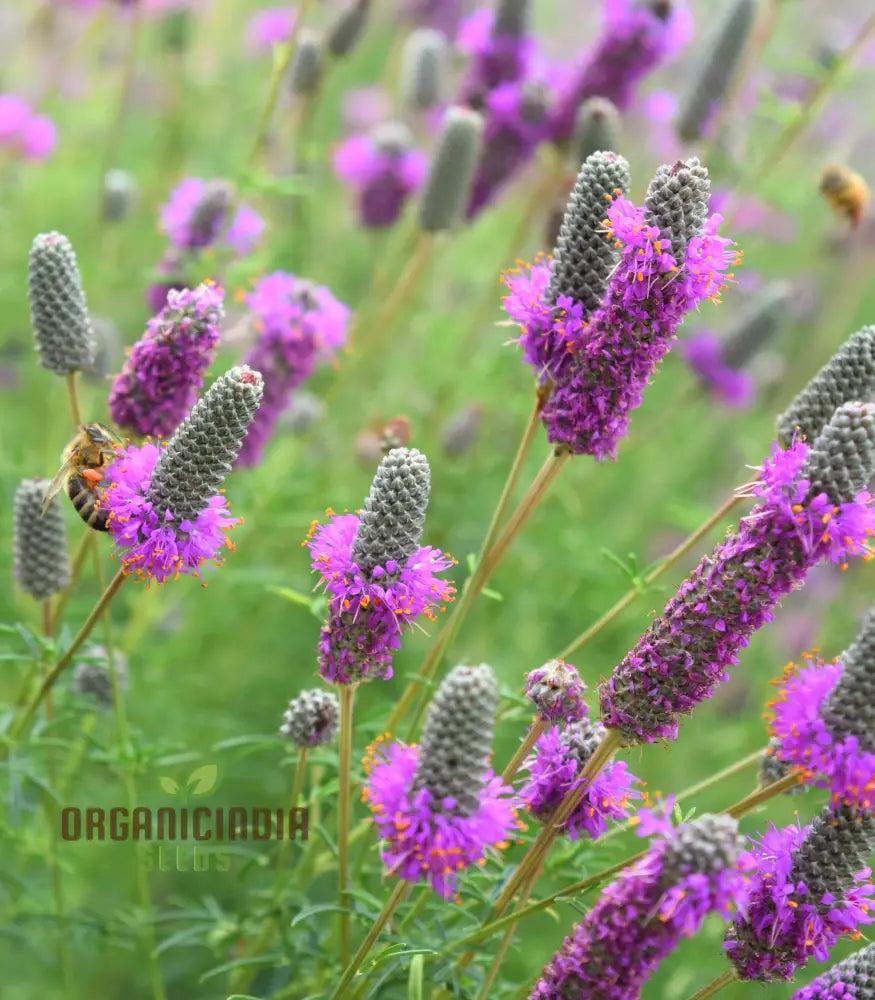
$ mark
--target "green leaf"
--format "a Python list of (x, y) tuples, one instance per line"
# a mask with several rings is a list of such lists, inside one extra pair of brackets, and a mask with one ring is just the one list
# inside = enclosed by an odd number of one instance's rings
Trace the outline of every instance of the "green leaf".
[(161, 776), (159, 779), (159, 783), (162, 789), (169, 795), (175, 795), (179, 793), (180, 787), (175, 780), (167, 776)]
[(327, 903), (325, 904), (318, 904), (307, 908), (298, 913), (291, 921), (290, 927), (294, 927), (316, 914), (328, 912), (337, 912), (342, 913), (347, 912), (347, 908), (342, 907), (334, 903)]
[(288, 587), (271, 585), (265, 588), (271, 593), (284, 598), (292, 603), (310, 610), (313, 602), (311, 597), (293, 589)]
[(186, 790), (191, 792), (192, 795), (198, 796), (208, 794), (216, 785), (218, 778), (218, 766), (214, 763), (209, 763), (202, 766), (194, 770), (189, 776), (186, 783)]
[(481, 592), (483, 596), (489, 599), (499, 602), (503, 601), (503, 595), (497, 591), (490, 588), (486, 588), (484, 587)]
[(411, 959), (408, 982), (408, 1000), (423, 1000), (423, 983), (424, 957), (423, 953), (418, 953)]

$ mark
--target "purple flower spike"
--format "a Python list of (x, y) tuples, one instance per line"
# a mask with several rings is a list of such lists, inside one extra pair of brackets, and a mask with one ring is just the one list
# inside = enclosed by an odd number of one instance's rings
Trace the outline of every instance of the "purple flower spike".
[(870, 814), (844, 806), (835, 812), (828, 806), (805, 829), (793, 825), (782, 829), (771, 827), (745, 857), (754, 873), (749, 898), (726, 933), (725, 948), (739, 979), (766, 982), (791, 979), (812, 957), (824, 962), (832, 946), (843, 935), (859, 936), (858, 926), (872, 922), (868, 901), (875, 891), (866, 862), (875, 844), (875, 822)]
[(262, 8), (251, 17), (247, 30), (247, 40), (249, 48), (254, 51), (261, 50), (270, 51), (274, 45), (285, 43), (290, 39), (296, 20), (296, 12), (292, 7), (280, 6)]
[(558, 99), (551, 117), (551, 131), (554, 141), (563, 142), (572, 137), (578, 108), (587, 98), (599, 96), (608, 99), (620, 110), (627, 109), (634, 98), (636, 87), (643, 78), (685, 46), (692, 36), (692, 18), (684, 0), (606, 0), (604, 30), (583, 63), (570, 77)]
[[(534, 753), (523, 765), (532, 775), (521, 789), (520, 794), (532, 814), (544, 823), (549, 821), (566, 795), (578, 788), (581, 782), (579, 775), (604, 735), (604, 726), (584, 720), (568, 724), (563, 730), (554, 725), (538, 739)], [(583, 833), (595, 840), (607, 830), (609, 821), (618, 821), (627, 817), (631, 800), (642, 798), (633, 786), (640, 781), (629, 772), (625, 761), (614, 761), (602, 770), (589, 785), (583, 798), (562, 829), (571, 839), (576, 841)]]
[(103, 474), (106, 485), (98, 503), (109, 513), (108, 529), (119, 550), (123, 572), (160, 583), (183, 574), (200, 576), (206, 561), (221, 562), (220, 549), (232, 547), (225, 533), (240, 521), (232, 517), (220, 488), (233, 462), (262, 396), (262, 381), (259, 373), (240, 366), (221, 376), (195, 405), (188, 417), (181, 423), (166, 446), (160, 449), (152, 443), (125, 448)]
[(56, 127), (51, 120), (44, 116), (36, 115), (24, 99), (14, 94), (0, 94), (0, 149), (4, 149), (21, 158), (34, 161), (44, 160), (52, 153), (57, 141)]
[(844, 960), (838, 963), (811, 983), (794, 993), (791, 1000), (870, 1000), (875, 989), (875, 943), (868, 945)]
[(778, 758), (789, 766), (802, 768), (806, 782), (830, 789), (833, 804), (845, 803), (862, 809), (872, 809), (875, 804), (875, 743), (873, 687), (875, 683), (875, 612), (870, 612), (855, 642), (840, 655), (837, 662), (828, 664), (819, 658), (808, 658), (806, 665), (797, 669), (793, 663), (786, 668), (784, 682), (775, 701), (770, 704), (774, 714), (770, 729)]
[[(187, 250), (197, 250), (212, 246), (219, 238), (227, 221), (227, 215), (233, 201), (233, 190), (228, 183), (220, 181), (207, 182), (200, 178), (191, 177), (182, 181), (171, 193), (169, 201), (160, 207), (161, 229), (175, 247)], [(239, 207), (225, 234), (225, 240), (237, 256), (244, 256), (255, 250), (266, 224), (249, 206)]]
[(426, 457), (414, 449), (395, 448), (382, 460), (361, 514), (333, 515), (323, 526), (314, 521), (305, 544), (311, 551), (313, 569), (321, 574), (329, 599), (329, 617), (320, 634), (320, 673), (325, 680), (341, 685), (376, 678), (391, 679), (393, 652), (401, 646), (401, 633), (421, 615), (432, 620), (440, 603), (450, 601), (456, 590), (438, 575), (455, 561), (432, 547), (419, 546), (429, 494), (429, 469)]
[(584, 718), (589, 711), (584, 698), (587, 688), (574, 666), (557, 659), (553, 659), (527, 674), (525, 686), (526, 695), (536, 708), (540, 720), (554, 722), (575, 722)]
[(682, 939), (694, 935), (710, 912), (727, 917), (734, 902), (743, 897), (747, 875), (739, 865), (740, 843), (736, 822), (728, 816), (707, 815), (672, 830), (653, 842), (643, 858), (622, 872), (618, 879), (609, 885), (552, 959), (529, 996), (531, 1000), (637, 1000), (647, 979)]
[(680, 347), (681, 354), (704, 386), (713, 397), (729, 407), (742, 408), (749, 406), (753, 398), (754, 386), (752, 377), (746, 373), (733, 369), (726, 364), (721, 343), (718, 337), (710, 331), (702, 330), (685, 340)]
[(314, 285), (289, 273), (278, 271), (261, 278), (244, 299), (252, 313), (257, 339), (243, 361), (264, 374), (264, 399), (238, 457), (240, 466), (254, 466), (260, 462), (265, 445), (272, 435), (279, 418), (289, 405), (292, 393), (308, 379), (318, 364), (328, 362), (346, 340), (349, 309), (335, 298), (327, 288)]
[(845, 565), (851, 555), (869, 556), (865, 542), (875, 531), (875, 514), (869, 494), (862, 490), (875, 470), (875, 406), (845, 403), (811, 447), (800, 441), (785, 452), (776, 443), (751, 490), (761, 502), (696, 568), (599, 690), (603, 723), (621, 732), (625, 745), (677, 738), (678, 715), (687, 713), (713, 693), (757, 630), (772, 620), (778, 599), (802, 585), (810, 569), (822, 559)]
[(409, 197), (421, 187), (428, 170), (428, 159), (422, 151), (412, 148), (413, 138), (406, 126), (399, 122), (391, 122), (380, 126), (368, 136), (354, 136), (342, 144), (334, 153), (333, 164), (335, 172), (356, 194), (360, 224), (367, 228), (384, 228), (393, 225), (398, 219)]
[(149, 321), (145, 334), (131, 349), (120, 373), (114, 381), (109, 398), (110, 412), (115, 423), (144, 436), (167, 437), (173, 432), (192, 407), (203, 384), (205, 372), (214, 359), (220, 336), (220, 323), (224, 315), (223, 305), (224, 291), (209, 281), (192, 290), (169, 292), (166, 304), (158, 316)]
[(462, 88), (458, 102), (479, 108), (488, 93), (503, 84), (518, 81), (527, 76), (531, 68), (535, 54), (535, 39), (525, 34), (496, 34), (497, 20), (494, 11), (483, 8), (474, 12), (461, 26), (457, 41), (457, 47), (470, 56), (471, 61)]
[(508, 847), (508, 836), (517, 823), (514, 792), (487, 765), (498, 698), (497, 678), (487, 665), (456, 667), (442, 682), (428, 711), (420, 747), (385, 742), (382, 736), (369, 748), (364, 763), (367, 780), (362, 797), (371, 810), (382, 841), (382, 857), (391, 875), (411, 881), (427, 880), (442, 898), (453, 898), (460, 873), (473, 865), (484, 863), (487, 850)]

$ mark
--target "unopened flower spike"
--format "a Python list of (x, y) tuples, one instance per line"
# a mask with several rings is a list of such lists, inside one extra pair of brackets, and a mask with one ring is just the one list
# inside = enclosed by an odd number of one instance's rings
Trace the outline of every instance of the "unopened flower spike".
[[(113, 687), (110, 672), (110, 662), (106, 648), (99, 645), (89, 645), (82, 653), (75, 666), (71, 683), (71, 690), (75, 693), (92, 699), (103, 709), (111, 709), (113, 702)], [(127, 661), (121, 651), (116, 650), (114, 654), (117, 682), (121, 692), (126, 692), (128, 685)]]
[(110, 414), (117, 425), (144, 436), (167, 438), (185, 417), (195, 402), (207, 369), (214, 359), (220, 336), (220, 325), (224, 316), (224, 290), (207, 281), (193, 290), (169, 291), (166, 304), (159, 314), (148, 323), (146, 332), (129, 351), (121, 372), (114, 380), (109, 397)]
[(448, 70), (448, 56), (446, 36), (438, 30), (427, 28), (419, 28), (410, 33), (405, 43), (402, 55), (400, 92), (403, 106), (408, 110), (419, 113), (427, 111), (440, 105), (444, 99)]
[(433, 618), (441, 603), (451, 600), (455, 589), (437, 575), (454, 563), (452, 559), (434, 548), (419, 545), (429, 498), (430, 472), (426, 458), (419, 451), (402, 447), (391, 450), (380, 463), (361, 514), (334, 515), (322, 526), (315, 522), (305, 543), (311, 551), (313, 569), (320, 573), (329, 597), (328, 619), (321, 631), (319, 668), (324, 680), (345, 685), (367, 679), (392, 677), (392, 653), (401, 646), (400, 634), (420, 617)]
[(494, 11), (485, 6), (475, 10), (461, 25), (456, 46), (469, 57), (469, 64), (460, 88), (459, 103), (478, 108), (489, 93), (504, 84), (517, 82), (526, 78), (532, 68), (536, 54), (536, 40), (528, 33), (528, 18), (529, 0), (498, 0)]
[(43, 516), (44, 497), (50, 484), (48, 480), (36, 478), (22, 480), (15, 491), (13, 509), (13, 575), (23, 590), (36, 600), (43, 601), (64, 589), (70, 581), (70, 571), (65, 524), (59, 498), (54, 498)]
[(336, 58), (346, 57), (355, 49), (365, 28), (370, 12), (371, 0), (351, 0), (347, 7), (338, 15), (327, 33), (326, 48), (329, 53)]
[(423, 233), (433, 234), (451, 229), (461, 221), (469, 198), (483, 139), (483, 118), (478, 112), (460, 107), (450, 107), (445, 117), (421, 195), (419, 207), (419, 226)]
[(574, 722), (582, 719), (589, 713), (585, 698), (587, 687), (574, 666), (558, 659), (553, 659), (527, 674), (525, 684), (526, 697), (531, 701), (535, 708), (539, 719), (551, 722)]
[(819, 657), (808, 658), (800, 667), (790, 664), (776, 699), (771, 704), (773, 716), (770, 726), (776, 754), (785, 766), (801, 768), (807, 782), (829, 789), (834, 805), (842, 802), (865, 809), (875, 808), (875, 611), (870, 609), (854, 642), (832, 663), (826, 663)]
[(791, 1000), (870, 1000), (875, 994), (875, 943), (870, 943), (817, 977), (814, 981), (793, 993)]
[(677, 121), (677, 135), (685, 142), (692, 142), (706, 134), (713, 117), (724, 100), (740, 63), (756, 17), (758, 0), (732, 0), (726, 6), (722, 21), (718, 26), (714, 37), (703, 51), (701, 62), (691, 79)]
[(56, 231), (36, 236), (31, 247), (28, 264), (28, 295), (35, 342), (42, 366), (60, 376), (92, 367), (96, 351), (96, 343), (81, 281), (76, 255), (68, 239)]
[(578, 110), (571, 145), (571, 155), (575, 170), (593, 153), (601, 151), (617, 151), (619, 147), (620, 115), (615, 105), (606, 98), (596, 96), (585, 100)]
[(489, 665), (455, 667), (440, 684), (428, 711), (419, 747), (377, 740), (364, 763), (367, 777), (362, 797), (372, 811), (381, 839), (383, 860), (391, 875), (414, 882), (427, 880), (441, 897), (452, 898), (462, 871), (483, 861), (488, 850), (505, 848), (511, 831), (517, 825), (514, 791), (494, 775), (488, 763), (498, 699), (498, 680)]
[(875, 891), (866, 862), (875, 847), (875, 821), (870, 813), (845, 806), (835, 809), (827, 805), (807, 828), (792, 825), (782, 829), (772, 826), (745, 856), (753, 872), (748, 899), (727, 931), (724, 946), (739, 980), (767, 982), (789, 980), (813, 958), (821, 962), (828, 958), (830, 948), (844, 935), (853, 934), (858, 927), (872, 922), (869, 900)]
[(734, 904), (744, 895), (746, 875), (739, 863), (742, 843), (735, 820), (725, 815), (704, 815), (676, 828), (660, 823), (661, 836), (654, 840), (644, 856), (605, 888), (589, 912), (565, 940), (530, 993), (530, 1000), (632, 1000), (640, 996), (642, 987), (662, 961), (684, 938), (694, 936), (710, 912), (728, 918)]
[(302, 748), (333, 743), (336, 739), (339, 727), (339, 700), (335, 692), (322, 689), (303, 690), (296, 698), (291, 700), (283, 716), (280, 733), (291, 741), (297, 748)]
[(305, 97), (315, 94), (321, 83), (324, 65), (324, 39), (320, 33), (304, 28), (300, 33), (289, 72), (289, 85), (293, 95)]
[(787, 448), (796, 436), (811, 442), (819, 435), (836, 410), (844, 403), (855, 401), (867, 402), (875, 400), (875, 326), (866, 326), (851, 336), (791, 402), (777, 420), (778, 441)]
[(865, 487), (875, 470), (875, 405), (847, 403), (837, 411), (820, 436), (810, 446), (800, 440), (785, 452), (776, 442), (751, 490), (761, 501), (693, 571), (599, 690), (603, 723), (619, 731), (626, 745), (676, 738), (679, 718), (714, 693), (757, 630), (772, 620), (778, 600), (803, 584), (810, 569), (822, 559), (845, 565), (852, 555), (868, 556), (867, 540), (875, 531), (875, 511)]
[(124, 572), (161, 583), (180, 574), (200, 575), (207, 560), (219, 563), (222, 548), (231, 546), (225, 533), (241, 521), (232, 517), (220, 489), (231, 468), (261, 400), (263, 387), (260, 373), (244, 366), (234, 368), (216, 380), (173, 434), (166, 446), (159, 447), (151, 443), (126, 447), (104, 473), (105, 488), (99, 502), (109, 513), (109, 531), (118, 547)]
[[(533, 754), (522, 764), (530, 776), (520, 789), (520, 795), (531, 814), (544, 823), (548, 823), (565, 797), (577, 789), (581, 783), (580, 776), (586, 764), (605, 735), (605, 727), (600, 723), (583, 718), (562, 727), (553, 726), (538, 738)], [(607, 830), (609, 822), (626, 819), (632, 801), (641, 798), (641, 793), (634, 787), (641, 781), (628, 771), (626, 761), (612, 761), (590, 781), (582, 800), (562, 828), (572, 841), (585, 834), (592, 839), (598, 838)]]
[(106, 221), (118, 221), (122, 219), (128, 214), (137, 194), (137, 184), (132, 175), (126, 171), (119, 169), (111, 169), (104, 175), (102, 215)]

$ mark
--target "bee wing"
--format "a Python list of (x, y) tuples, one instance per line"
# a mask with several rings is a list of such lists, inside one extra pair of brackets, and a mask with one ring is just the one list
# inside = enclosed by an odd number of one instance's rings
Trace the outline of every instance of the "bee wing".
[(74, 464), (72, 458), (65, 461), (52, 480), (48, 487), (44, 496), (44, 501), (42, 511), (42, 517), (46, 513), (53, 499), (60, 491), (63, 486), (68, 475)]

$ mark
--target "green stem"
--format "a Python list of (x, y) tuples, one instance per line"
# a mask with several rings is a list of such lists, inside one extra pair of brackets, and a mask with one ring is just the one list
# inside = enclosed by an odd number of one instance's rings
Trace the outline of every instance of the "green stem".
[(349, 853), (349, 825), (350, 819), (352, 734), (353, 724), (353, 702), (356, 684), (339, 686), (340, 710), (339, 757), (339, 795), (337, 815), (338, 876), (339, 904), (341, 908), (340, 921), (340, 957), (342, 966), (348, 966), (350, 949), (349, 936), (349, 906), (348, 883)]
[(406, 897), (412, 886), (408, 881), (399, 880), (351, 962), (348, 963), (338, 983), (330, 996), (330, 1000), (342, 1000), (346, 995), (346, 988), (352, 981), (391, 917), (399, 905)]
[(547, 728), (548, 722), (538, 716), (532, 723), (524, 739), (512, 757), (502, 774), (502, 781), (505, 785), (509, 784), (519, 769), (522, 763), (529, 754), (540, 736)]
[(726, 808), (722, 812), (737, 819), (774, 797), (799, 785), (802, 780), (802, 775), (800, 769), (795, 769), (771, 784), (760, 787), (731, 806)]
[(125, 580), (125, 573), (120, 569), (101, 596), (65, 653), (45, 676), (39, 689), (10, 727), (8, 735), (9, 741), (13, 742), (18, 739), (37, 710), (63, 672), (70, 666), (73, 658), (90, 634), (97, 622), (106, 610)]
[(420, 692), (424, 690), (438, 669), (445, 653), (465, 619), (475, 599), (487, 582), (483, 575), (485, 558), (497, 536), (504, 516), (519, 479), (538, 429), (540, 410), (543, 402), (538, 393), (525, 427), (514, 459), (476, 560), (473, 572), (463, 587), (462, 592), (447, 620), (433, 642), (415, 678), (407, 686), (390, 714), (386, 727), (389, 732), (393, 732)]
[(689, 1000), (707, 1000), (718, 993), (726, 986), (735, 981), (736, 978), (734, 969), (728, 969), (709, 984), (698, 991)]
[(67, 374), (66, 379), (66, 383), (71, 414), (74, 427), (77, 431), (82, 423), (81, 412), (78, 395), (77, 380), (77, 372), (74, 371)]
[(745, 496), (733, 493), (705, 522), (683, 541), (655, 568), (626, 592), (614, 605), (559, 653), (556, 658), (566, 660), (578, 652), (641, 595), (645, 592), (648, 587), (673, 566), (740, 503)]
[[(495, 955), (492, 963), (485, 977), (477, 996), (477, 1000), (488, 1000), (495, 979), (503, 963), (508, 950), (513, 940), (519, 916), (516, 920), (511, 922), (507, 928), (504, 938)], [(521, 906), (528, 899), (537, 877), (536, 872), (527, 882), (522, 893)]]

